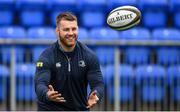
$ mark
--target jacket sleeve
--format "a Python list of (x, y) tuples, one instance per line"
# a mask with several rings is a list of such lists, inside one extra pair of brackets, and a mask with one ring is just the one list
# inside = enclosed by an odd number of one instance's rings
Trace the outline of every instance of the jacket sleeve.
[(38, 99), (39, 100), (44, 102), (48, 101), (47, 94), (48, 90), (48, 86), (50, 82), (51, 72), (50, 67), (51, 67), (47, 58), (44, 58), (42, 55), (38, 61), (37, 60), (36, 66), (35, 79), (34, 77), (35, 87), (35, 91), (37, 95)]
[(100, 100), (102, 99), (104, 92), (104, 84), (102, 74), (100, 67), (99, 61), (96, 55), (94, 54), (89, 58), (88, 71), (87, 75), (88, 81), (89, 85), (90, 83), (91, 92), (95, 90), (97, 91), (97, 95)]

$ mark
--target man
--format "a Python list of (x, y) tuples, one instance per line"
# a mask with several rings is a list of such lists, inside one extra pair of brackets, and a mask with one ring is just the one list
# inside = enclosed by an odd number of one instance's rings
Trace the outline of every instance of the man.
[[(41, 55), (37, 63), (35, 79), (35, 89), (38, 99), (38, 110), (42, 111), (51, 110), (61, 110), (74, 111), (76, 110), (81, 111), (88, 110), (96, 104), (102, 98), (104, 89), (103, 79), (98, 60), (95, 54), (91, 50), (81, 43), (77, 41), (78, 35), (78, 25), (76, 16), (68, 12), (64, 12), (57, 16), (56, 21), (57, 26), (56, 28), (56, 32), (58, 36), (58, 41), (44, 51)], [(91, 92), (87, 99), (87, 87), (88, 83), (90, 84)]]

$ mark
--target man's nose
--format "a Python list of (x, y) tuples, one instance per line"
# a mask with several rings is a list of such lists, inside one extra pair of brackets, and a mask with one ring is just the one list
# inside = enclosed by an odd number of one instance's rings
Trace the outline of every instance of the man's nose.
[(73, 35), (73, 31), (71, 30), (69, 30), (68, 34), (71, 35)]

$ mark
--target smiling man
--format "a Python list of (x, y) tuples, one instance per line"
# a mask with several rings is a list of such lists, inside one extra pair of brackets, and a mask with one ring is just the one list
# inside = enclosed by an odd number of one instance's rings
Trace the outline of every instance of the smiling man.
[[(94, 52), (90, 50), (87, 46), (77, 41), (78, 37), (78, 25), (76, 16), (69, 12), (65, 12), (58, 15), (56, 19), (56, 32), (58, 36), (58, 41), (56, 42), (44, 51), (39, 58), (36, 68), (35, 81), (35, 90), (37, 95), (38, 101), (38, 111), (45, 111), (49, 110), (54, 111), (58, 110), (63, 111), (81, 111), (88, 110), (96, 104), (103, 97), (104, 87), (103, 79), (98, 59)], [(91, 92), (89, 96), (87, 94), (87, 85), (90, 84)]]

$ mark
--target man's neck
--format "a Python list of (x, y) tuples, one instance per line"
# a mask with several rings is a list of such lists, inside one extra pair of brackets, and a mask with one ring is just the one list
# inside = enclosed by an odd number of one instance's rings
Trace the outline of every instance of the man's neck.
[(60, 49), (61, 47), (63, 51), (66, 52), (72, 52), (74, 50), (75, 46), (71, 47), (67, 47), (62, 44), (60, 40), (58, 40), (58, 45), (59, 43)]

